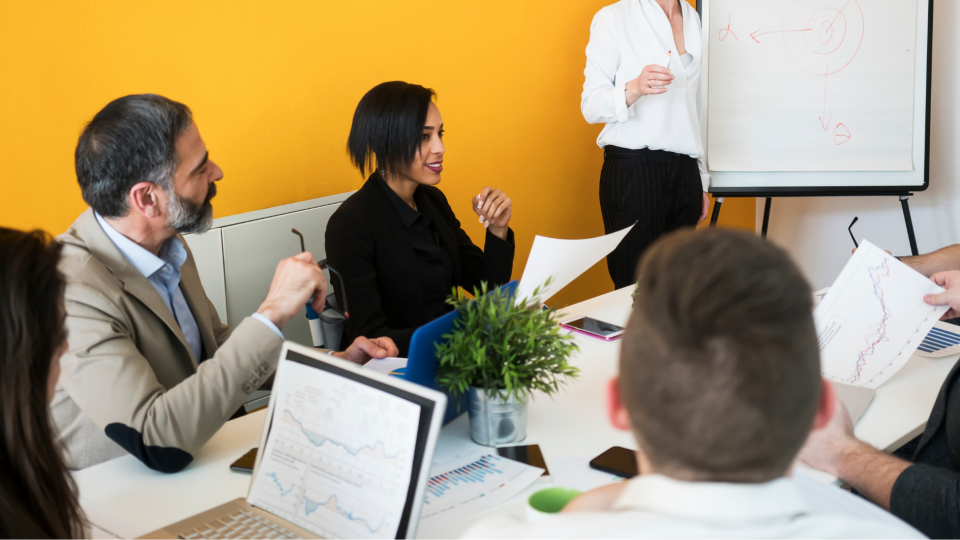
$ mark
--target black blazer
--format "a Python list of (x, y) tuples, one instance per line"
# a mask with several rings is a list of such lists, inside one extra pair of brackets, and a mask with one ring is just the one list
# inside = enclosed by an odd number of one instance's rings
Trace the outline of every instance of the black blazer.
[(932, 538), (960, 538), (960, 385), (960, 361), (947, 377), (938, 396), (924, 432), (911, 458), (914, 464), (902, 472), (895, 482), (891, 494), (891, 512)]
[[(424, 320), (423, 284), (417, 260), (396, 208), (372, 175), (359, 190), (342, 204), (329, 220), (325, 235), (327, 261), (344, 279), (349, 311), (341, 344), (346, 347), (358, 336), (375, 337), (388, 336), (395, 342), (402, 357), (407, 355), (411, 337), (415, 329), (430, 321)], [(444, 194), (436, 187), (420, 185), (418, 189), (430, 203), (419, 210), (433, 219), (442, 243), (453, 264), (453, 283), (471, 292), (484, 280), (492, 287), (510, 282), (515, 248), (512, 229), (505, 242), (488, 231), (484, 251), (474, 245), (460, 225)]]

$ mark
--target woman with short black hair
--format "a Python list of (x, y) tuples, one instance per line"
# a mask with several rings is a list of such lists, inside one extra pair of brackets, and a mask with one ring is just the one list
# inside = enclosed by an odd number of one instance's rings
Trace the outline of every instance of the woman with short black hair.
[[(327, 262), (343, 276), (349, 311), (343, 342), (349, 343), (355, 336), (390, 337), (405, 357), (414, 330), (453, 309), (443, 301), (457, 285), (470, 291), (484, 280), (491, 288), (510, 281), (515, 248), (513, 233), (508, 227), (513, 203), (501, 190), (484, 187), (472, 201), (472, 208), (487, 229), (484, 249), (475, 246), (462, 228), (444, 194), (435, 186), (440, 182), (444, 152), (443, 123), (431, 89), (399, 81), (378, 84), (363, 97), (357, 107), (347, 145), (351, 159), (363, 175), (372, 172), (360, 190), (344, 202), (329, 220), (326, 232)], [(344, 292), (333, 279), (338, 298)]]
[(0, 422), (0, 538), (78, 538), (84, 535), (82, 516), (74, 483), (66, 468), (61, 447), (54, 434), (49, 409), (59, 375), (59, 360), (66, 348), (65, 311), (63, 305), (64, 283), (57, 270), (61, 246), (39, 231), (27, 233), (0, 227)]

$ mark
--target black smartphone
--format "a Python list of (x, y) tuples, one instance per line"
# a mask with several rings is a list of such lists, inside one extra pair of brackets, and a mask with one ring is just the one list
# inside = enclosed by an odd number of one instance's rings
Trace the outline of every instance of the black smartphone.
[(542, 453), (539, 446), (535, 444), (533, 445), (524, 445), (501, 447), (496, 448), (499, 456), (523, 463), (531, 466), (544, 469), (542, 477), (549, 476), (549, 471)]
[(634, 451), (619, 446), (615, 446), (610, 448), (589, 462), (591, 468), (626, 478), (632, 478), (638, 474), (638, 470), (636, 460), (636, 455)]
[(249, 451), (230, 465), (230, 469), (235, 472), (250, 474), (252, 474), (257, 457), (258, 449), (254, 448)]

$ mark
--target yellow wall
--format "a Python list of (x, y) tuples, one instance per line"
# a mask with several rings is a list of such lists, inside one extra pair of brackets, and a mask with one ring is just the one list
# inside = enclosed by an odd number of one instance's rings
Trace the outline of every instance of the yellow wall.
[[(597, 195), (602, 156), (594, 141), (601, 126), (585, 124), (579, 110), (585, 47), (593, 13), (613, 0), (446, 2), (380, 0), (255, 2), (248, 0), (205, 2), (133, 2), (116, 0), (61, 2), (33, 0), (0, 3), (0, 225), (63, 232), (84, 208), (73, 172), (73, 149), (82, 126), (109, 100), (130, 93), (156, 92), (190, 105), (212, 156), (226, 173), (214, 203), (216, 216), (221, 217), (357, 189), (363, 181), (346, 158), (345, 144), (355, 103), (376, 83), (399, 79), (435, 88), (447, 131), (443, 189), (474, 240), (482, 241), (482, 227), (470, 218), (469, 199), (485, 185), (501, 187), (516, 201), (513, 222), (518, 245), (514, 276), (520, 277), (534, 234), (566, 238), (583, 238), (603, 234)], [(561, 306), (613, 289), (602, 262), (557, 297)], [(724, 223), (754, 228), (753, 199), (725, 204)]]

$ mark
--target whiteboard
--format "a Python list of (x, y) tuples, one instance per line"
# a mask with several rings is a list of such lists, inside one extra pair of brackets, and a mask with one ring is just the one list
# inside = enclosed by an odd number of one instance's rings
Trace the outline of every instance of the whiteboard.
[(711, 192), (720, 195), (787, 195), (901, 193), (923, 190), (928, 186), (930, 59), (932, 0), (704, 0), (701, 9), (703, 36), (702, 78), (706, 87), (701, 104), (705, 158), (711, 177)]

